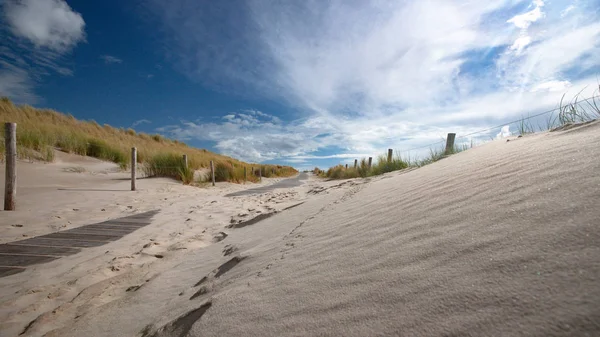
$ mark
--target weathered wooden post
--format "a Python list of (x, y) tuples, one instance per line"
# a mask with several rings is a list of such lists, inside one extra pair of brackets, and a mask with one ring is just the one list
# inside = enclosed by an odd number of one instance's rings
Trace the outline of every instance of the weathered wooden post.
[(134, 191), (136, 190), (136, 184), (137, 154), (137, 149), (134, 147), (132, 147), (131, 152), (131, 190)]
[(368, 168), (370, 169), (372, 165), (372, 157), (369, 157), (368, 160)]
[(212, 186), (215, 186), (215, 176), (214, 163), (211, 159), (210, 164), (211, 172), (212, 182)]
[(347, 171), (348, 167), (348, 164), (345, 164), (345, 168)]
[(354, 163), (354, 167), (356, 170), (357, 166), (357, 162), (358, 163), (357, 159), (355, 159)]
[(445, 154), (448, 155), (453, 153), (454, 151), (454, 145), (456, 133), (448, 133), (447, 137), (446, 142)]
[(247, 167), (244, 166), (244, 180), (246, 183), (247, 179)]
[(393, 149), (388, 149), (388, 154), (387, 161), (390, 162), (392, 161), (393, 151)]
[(183, 164), (185, 169), (189, 168), (188, 167), (188, 158), (186, 154), (184, 154), (183, 157)]
[(13, 211), (16, 207), (16, 191), (17, 189), (16, 185), (17, 181), (16, 162), (17, 157), (16, 136), (16, 123), (5, 123), (5, 159), (6, 163), (5, 176), (5, 184), (4, 207), (4, 211)]
[(259, 167), (259, 181), (262, 181), (262, 167)]

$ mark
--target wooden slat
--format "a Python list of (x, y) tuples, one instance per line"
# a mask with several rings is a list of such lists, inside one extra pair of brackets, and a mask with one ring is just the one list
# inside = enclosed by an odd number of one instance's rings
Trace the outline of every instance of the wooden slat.
[(113, 241), (118, 237), (106, 235), (94, 235), (94, 236), (82, 234), (72, 234), (64, 232), (58, 232), (42, 236), (41, 238), (50, 239), (78, 240), (89, 241), (104, 241), (106, 242)]
[(51, 261), (57, 259), (57, 257), (45, 256), (38, 256), (16, 255), (0, 255), (0, 266), (25, 266), (42, 263)]
[(134, 231), (103, 230), (99, 230), (89, 229), (86, 227), (80, 227), (82, 228), (77, 228), (66, 231), (58, 232), (66, 235), (67, 234), (90, 235), (89, 239), (93, 239), (97, 236), (103, 236), (122, 237)]
[(0, 245), (0, 253), (18, 253), (27, 254), (50, 255), (60, 255), (64, 256), (78, 253), (81, 249), (66, 247), (58, 247), (28, 246), (9, 244)]
[(151, 223), (151, 221), (150, 220), (142, 219), (115, 219), (111, 220), (108, 220), (104, 222), (98, 223), (101, 224), (111, 224), (122, 225), (135, 226), (142, 227), (147, 225)]
[(133, 231), (134, 231), (145, 226), (133, 226), (123, 225), (107, 224), (101, 223), (99, 224), (88, 225), (83, 227), (79, 227), (77, 228), (93, 229), (112, 230)]
[(25, 270), (24, 268), (16, 268), (10, 267), (0, 266), (0, 277), (3, 277), (19, 273)]
[(83, 248), (100, 246), (105, 244), (108, 242), (100, 241), (71, 240), (57, 239), (53, 239), (40, 237), (21, 241), (17, 243), (21, 245), (40, 246), (64, 247)]

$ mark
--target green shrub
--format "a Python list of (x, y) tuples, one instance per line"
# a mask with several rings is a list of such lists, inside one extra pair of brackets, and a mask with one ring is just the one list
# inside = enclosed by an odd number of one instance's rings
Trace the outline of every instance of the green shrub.
[(146, 176), (151, 177), (168, 177), (183, 181), (182, 176), (188, 177), (190, 173), (186, 171), (192, 171), (191, 175), (193, 176), (193, 170), (184, 167), (184, 163), (181, 156), (171, 153), (159, 153), (147, 159), (143, 166), (143, 170)]
[(89, 139), (87, 145), (87, 149), (86, 154), (89, 156), (104, 160), (110, 161), (121, 165), (121, 167), (126, 166), (128, 161), (128, 157), (125, 153), (118, 149), (112, 147), (103, 141), (95, 139)]
[(214, 167), (215, 179), (215, 181), (221, 182), (228, 181), (233, 178), (234, 174), (234, 170), (232, 165), (231, 163), (223, 162), (217, 162)]
[(53, 162), (55, 158), (54, 148), (50, 146), (45, 146), (44, 149), (41, 154), (42, 154), (42, 160), (46, 161), (47, 162)]
[(390, 172), (404, 169), (408, 167), (408, 163), (405, 162), (399, 157), (394, 158), (390, 161), (387, 160), (387, 156), (382, 155), (378, 157), (377, 163), (371, 168), (370, 175), (379, 175)]

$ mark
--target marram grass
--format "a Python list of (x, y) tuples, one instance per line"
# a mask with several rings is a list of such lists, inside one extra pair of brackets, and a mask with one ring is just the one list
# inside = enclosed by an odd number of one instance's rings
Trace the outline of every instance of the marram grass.
[[(17, 106), (4, 96), (0, 100), (0, 137), (0, 160), (4, 160), (4, 122), (17, 122), (17, 145), (19, 158), (46, 161), (54, 161), (54, 148), (70, 153), (90, 156), (117, 163), (122, 168), (126, 168), (130, 165), (131, 147), (137, 147), (137, 160), (147, 175), (170, 177), (189, 183), (193, 182), (194, 170), (210, 167), (211, 160), (218, 164), (228, 166), (225, 181), (244, 182), (243, 167), (247, 168), (249, 182), (259, 180), (250, 172), (252, 167), (259, 168), (258, 164), (250, 164), (202, 149), (192, 148), (179, 141), (174, 141), (157, 134), (153, 135), (138, 133), (134, 129), (115, 128), (106, 124), (102, 126), (94, 121), (80, 121), (71, 116), (47, 109), (39, 109), (24, 105)], [(298, 172), (290, 167), (274, 165), (260, 165), (265, 176), (275, 176), (284, 177), (293, 175)], [(182, 157), (185, 153), (188, 158), (188, 167), (184, 168)]]

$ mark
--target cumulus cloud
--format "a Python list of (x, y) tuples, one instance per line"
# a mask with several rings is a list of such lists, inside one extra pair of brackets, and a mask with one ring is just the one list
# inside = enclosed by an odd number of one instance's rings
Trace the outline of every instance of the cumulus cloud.
[(114, 56), (108, 55), (103, 55), (99, 57), (106, 63), (104, 64), (119, 64), (123, 62), (122, 60)]
[(508, 137), (510, 137), (512, 134), (510, 130), (510, 125), (506, 125), (501, 128), (500, 132), (496, 135), (496, 139), (500, 139)]
[(85, 41), (85, 22), (80, 14), (72, 10), (64, 0), (6, 0), (0, 3), (1, 16), (7, 25), (0, 27), (0, 32), (3, 36), (4, 45), (0, 47), (0, 76), (3, 80), (0, 86), (0, 94), (8, 96), (17, 101), (28, 103), (35, 103), (39, 99), (34, 93), (35, 82), (42, 77), (54, 72), (66, 76), (71, 76), (73, 71), (62, 65), (62, 57), (68, 53), (79, 43)]
[[(151, 7), (167, 33), (168, 54), (177, 69), (192, 79), (210, 87), (236, 94), (282, 101), (297, 114), (281, 123), (260, 119), (261, 123), (235, 113), (213, 127), (219, 130), (212, 139), (221, 150), (239, 148), (240, 154), (251, 153), (253, 158), (271, 158), (310, 155), (313, 150), (337, 146), (339, 152), (361, 154), (393, 148), (412, 148), (440, 140), (447, 132), (468, 133), (526, 114), (554, 107), (561, 96), (552, 90), (577, 90), (596, 82), (594, 71), (600, 64), (594, 56), (600, 52), (600, 22), (597, 11), (592, 11), (594, 0), (581, 1), (561, 20), (561, 14), (567, 6), (565, 2), (524, 1), (498, 0), (469, 2), (441, 0), (404, 2), (394, 1), (335, 1), (269, 2), (250, 0), (239, 6), (197, 6), (187, 1), (166, 2), (153, 0)], [(191, 126), (180, 125), (178, 130), (190, 137), (205, 137), (212, 131), (195, 123)], [(277, 141), (287, 145), (278, 148)], [(497, 129), (487, 136), (497, 135)], [(276, 126), (262, 126), (268, 122)]]
[(6, 18), (12, 32), (16, 36), (24, 38), (30, 41), (36, 46), (41, 47), (46, 47), (61, 52), (68, 50), (81, 41), (85, 39), (85, 35), (84, 28), (85, 24), (81, 15), (73, 11), (65, 1), (61, 0), (23, 0), (19, 1), (11, 0), (7, 0), (4, 5)]

